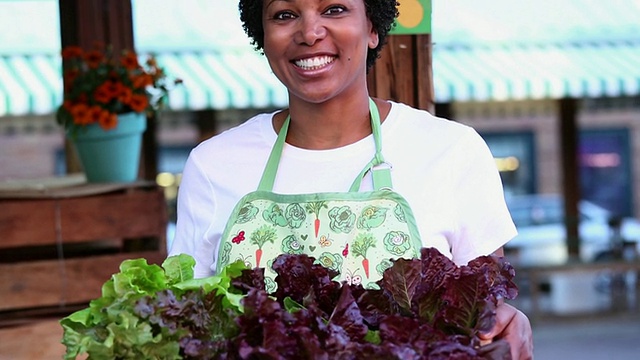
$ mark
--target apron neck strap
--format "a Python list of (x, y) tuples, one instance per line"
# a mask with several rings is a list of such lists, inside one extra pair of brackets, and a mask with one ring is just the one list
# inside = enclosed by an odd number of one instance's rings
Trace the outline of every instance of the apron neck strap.
[[(392, 185), (390, 171), (391, 167), (384, 159), (382, 155), (382, 147), (379, 111), (374, 101), (370, 97), (369, 104), (372, 130), (376, 151), (372, 160), (367, 164), (354, 181), (349, 190), (351, 192), (357, 192), (365, 175), (371, 170), (372, 173), (373, 186), (375, 190), (387, 189), (391, 189)], [(285, 142), (290, 122), (290, 116), (287, 116), (279, 133), (268, 160), (260, 182), (258, 188), (259, 191), (272, 191), (275, 181), (276, 174)]]

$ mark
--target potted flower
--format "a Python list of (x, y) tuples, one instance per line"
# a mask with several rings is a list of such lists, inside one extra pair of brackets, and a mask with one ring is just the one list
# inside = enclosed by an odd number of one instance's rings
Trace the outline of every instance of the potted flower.
[(125, 50), (117, 54), (109, 47), (97, 46), (88, 52), (77, 46), (69, 46), (62, 50), (64, 85), (64, 100), (56, 114), (57, 122), (64, 127), (68, 138), (75, 144), (88, 181), (93, 182), (105, 182), (134, 181), (137, 177), (142, 134), (146, 128), (146, 116), (160, 109), (172, 85), (179, 84), (179, 80), (169, 80), (152, 55), (144, 63), (140, 63), (137, 54), (131, 50)]

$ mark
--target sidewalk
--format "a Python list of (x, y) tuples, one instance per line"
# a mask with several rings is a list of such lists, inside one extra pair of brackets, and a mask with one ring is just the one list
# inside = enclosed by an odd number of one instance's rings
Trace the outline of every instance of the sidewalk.
[(534, 354), (536, 360), (566, 360), (570, 359), (589, 360), (633, 360), (640, 359), (640, 314), (634, 313), (625, 313), (617, 315), (605, 315), (591, 316), (587, 315), (577, 318), (547, 318), (533, 323), (534, 343)]

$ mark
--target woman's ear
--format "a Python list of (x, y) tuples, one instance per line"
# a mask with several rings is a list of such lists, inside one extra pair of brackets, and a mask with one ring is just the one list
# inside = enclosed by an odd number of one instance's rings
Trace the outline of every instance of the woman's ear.
[(374, 49), (378, 46), (379, 42), (379, 38), (377, 32), (373, 31), (372, 32), (370, 36), (370, 39), (368, 44), (369, 48)]
[(377, 47), (379, 43), (379, 38), (378, 34), (371, 21), (369, 19), (369, 40), (368, 44), (369, 48), (373, 49)]
[(371, 19), (367, 19), (367, 23), (369, 28), (369, 37), (368, 46), (370, 49), (374, 49), (378, 46), (379, 42), (379, 37), (377, 31), (373, 25)]

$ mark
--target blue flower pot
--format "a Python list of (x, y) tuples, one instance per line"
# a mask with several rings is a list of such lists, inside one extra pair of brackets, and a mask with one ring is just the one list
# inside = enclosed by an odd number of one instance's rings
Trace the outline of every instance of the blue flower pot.
[(78, 130), (71, 139), (75, 144), (88, 182), (96, 183), (111, 182), (134, 182), (138, 177), (142, 137), (142, 135), (146, 128), (146, 116), (142, 113), (129, 113), (118, 115), (118, 124), (116, 128), (109, 130), (105, 130), (95, 123)]

